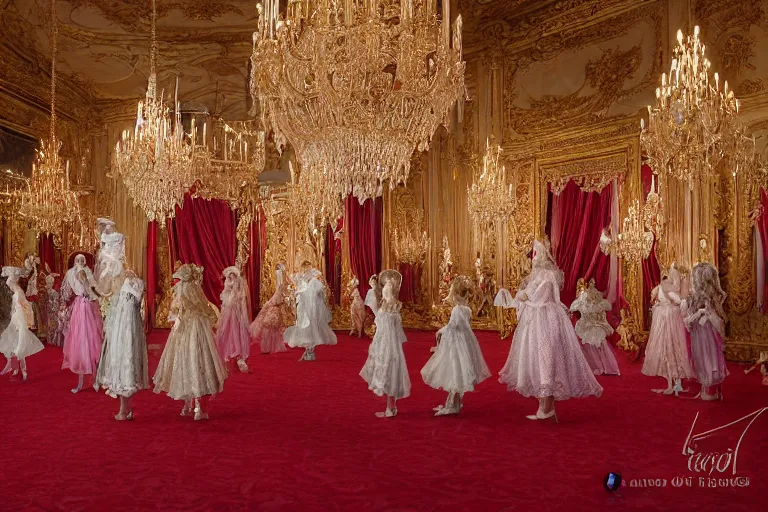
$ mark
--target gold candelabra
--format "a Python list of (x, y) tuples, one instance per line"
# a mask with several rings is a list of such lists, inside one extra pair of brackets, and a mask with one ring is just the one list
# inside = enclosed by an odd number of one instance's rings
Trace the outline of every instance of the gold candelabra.
[(157, 53), (156, 26), (156, 0), (152, 0), (150, 60), (150, 74), (145, 100), (138, 103), (136, 122), (133, 132), (125, 130), (116, 146), (114, 164), (125, 185), (128, 194), (145, 213), (148, 219), (160, 221), (174, 216), (176, 206), (183, 204), (184, 195), (193, 183), (191, 166), (193, 145), (187, 143), (182, 126), (178, 98), (178, 78), (174, 103), (174, 116), (163, 100), (163, 95), (157, 97), (156, 57)]
[(486, 151), (483, 157), (483, 165), (481, 174), (477, 176), (474, 183), (468, 189), (468, 207), (470, 215), (477, 227), (488, 227), (506, 219), (513, 213), (516, 207), (516, 190), (514, 182), (507, 185), (505, 166), (499, 163), (502, 150), (499, 144), (494, 141), (488, 140), (486, 144)]
[(636, 263), (649, 257), (654, 241), (654, 233), (645, 229), (645, 222), (642, 208), (639, 200), (634, 200), (628, 209), (628, 215), (624, 218), (621, 232), (613, 240), (605, 234), (601, 236), (600, 243), (601, 250), (606, 254), (613, 254), (630, 263)]
[(48, 141), (41, 141), (40, 149), (35, 150), (37, 154), (28, 188), (20, 194), (19, 214), (24, 217), (38, 234), (51, 234), (59, 244), (65, 227), (80, 218), (80, 210), (77, 193), (70, 188), (69, 171), (69, 161), (63, 162), (59, 154), (62, 145), (56, 134), (56, 63), (58, 47), (58, 27), (55, 0), (51, 0), (51, 111), (50, 132)]
[(401, 232), (395, 228), (393, 244), (396, 260), (400, 263), (410, 264), (415, 266), (423, 262), (430, 246), (430, 240), (426, 231), (423, 231), (420, 237), (409, 231)]
[(697, 25), (692, 36), (684, 37), (681, 30), (677, 34), (678, 44), (674, 51), (669, 75), (662, 74), (660, 87), (656, 89), (656, 105), (648, 107), (649, 121), (647, 126), (641, 119), (641, 146), (655, 172), (668, 175), (692, 186), (694, 181), (714, 176), (721, 162), (727, 158), (734, 173), (746, 173), (751, 180), (755, 166), (754, 151), (754, 140), (746, 136), (743, 128), (737, 120), (740, 104), (725, 80), (721, 86), (717, 72), (710, 81), (710, 62), (705, 56), (705, 46), (699, 38), (700, 29)]
[(251, 94), (260, 108), (265, 127), (274, 130), (277, 146), (292, 143), (302, 169), (302, 180), (323, 179), (326, 192), (342, 200), (351, 193), (361, 201), (381, 195), (385, 181), (392, 188), (408, 179), (411, 153), (428, 149), (431, 137), (440, 124), (444, 123), (454, 104), (465, 95), (464, 78), (465, 63), (462, 59), (461, 15), (450, 29), (450, 2), (442, 1), (442, 13), (437, 13), (437, 0), (428, 0), (418, 3), (411, 0), (265, 0), (258, 4), (258, 25), (253, 37)]

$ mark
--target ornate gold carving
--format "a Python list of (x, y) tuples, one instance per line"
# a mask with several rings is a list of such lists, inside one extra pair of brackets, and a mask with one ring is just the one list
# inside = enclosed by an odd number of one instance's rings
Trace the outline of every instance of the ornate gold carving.
[(542, 186), (551, 183), (553, 193), (558, 194), (563, 190), (569, 181), (573, 181), (582, 189), (589, 192), (600, 191), (612, 181), (627, 172), (627, 154), (614, 154), (591, 159), (571, 161), (546, 167), (541, 169), (540, 177)]

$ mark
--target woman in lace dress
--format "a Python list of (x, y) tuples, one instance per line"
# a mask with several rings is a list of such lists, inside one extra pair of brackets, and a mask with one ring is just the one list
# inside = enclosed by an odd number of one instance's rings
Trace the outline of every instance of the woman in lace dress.
[(180, 280), (173, 286), (173, 296), (169, 318), (174, 323), (159, 362), (154, 378), (154, 393), (164, 392), (173, 399), (186, 402), (180, 415), (185, 416), (191, 412), (194, 404), (194, 420), (208, 419), (208, 397), (222, 392), (227, 373), (226, 367), (216, 348), (212, 327), (216, 320), (215, 313), (210, 307), (201, 287), (203, 268), (192, 264), (184, 264), (174, 273), (173, 278)]
[(119, 421), (133, 419), (133, 398), (136, 392), (149, 388), (146, 336), (141, 311), (144, 288), (144, 282), (129, 270), (119, 291), (107, 315), (105, 337), (96, 378), (96, 385), (104, 388), (109, 396), (120, 398), (120, 409), (115, 419)]
[(680, 308), (682, 279), (680, 273), (673, 263), (668, 272), (668, 276), (652, 291), (652, 298), (655, 302), (652, 311), (652, 320), (642, 369), (642, 373), (649, 376), (661, 376), (667, 380), (667, 389), (653, 389), (654, 392), (669, 395), (682, 391), (682, 379), (694, 377), (689, 358), (684, 319)]
[(55, 279), (59, 275), (50, 273), (45, 276), (46, 290), (46, 322), (47, 342), (52, 345), (57, 346), (62, 346), (63, 342), (63, 337), (58, 329), (59, 297), (59, 293), (54, 287)]
[(335, 334), (330, 327), (332, 317), (325, 300), (325, 285), (322, 280), (321, 274), (318, 270), (311, 268), (310, 262), (305, 262), (302, 266), (303, 272), (294, 278), (297, 300), (297, 314), (296, 325), (289, 327), (284, 334), (284, 340), (291, 348), (304, 348), (304, 353), (300, 360), (307, 361), (312, 361), (316, 360), (315, 348), (320, 345), (336, 345), (337, 339)]
[(0, 375), (4, 375), (11, 371), (13, 360), (18, 361), (23, 381), (27, 380), (27, 373), (26, 358), (43, 350), (44, 346), (36, 336), (31, 332), (29, 327), (33, 322), (33, 313), (24, 291), (19, 284), (19, 279), (24, 271), (19, 267), (2, 267), (2, 277), (6, 278), (7, 285), (13, 294), (11, 308), (10, 321), (0, 336), (0, 352), (7, 358), (7, 363)]
[(570, 307), (570, 311), (580, 313), (580, 317), (575, 326), (576, 333), (581, 341), (584, 354), (595, 375), (620, 375), (616, 358), (605, 339), (615, 331), (606, 320), (606, 312), (612, 309), (610, 302), (604, 299), (602, 294), (596, 289), (594, 279), (590, 279), (588, 286), (582, 291)]
[(74, 264), (66, 273), (65, 279), (75, 298), (73, 302), (64, 344), (62, 369), (68, 369), (78, 376), (78, 385), (70, 391), (76, 393), (83, 389), (84, 375), (95, 375), (101, 351), (103, 328), (103, 323), (97, 295), (95, 291), (96, 284), (91, 271), (86, 265), (86, 257), (81, 254), (75, 257)]
[(246, 294), (246, 284), (238, 268), (233, 266), (224, 269), (225, 284), (221, 296), (222, 306), (216, 334), (216, 344), (220, 354), (225, 362), (236, 358), (239, 370), (244, 373), (248, 372), (247, 360), (250, 354), (251, 336), (250, 338)]
[(602, 388), (596, 380), (585, 358), (566, 308), (560, 301), (560, 291), (563, 281), (563, 274), (558, 268), (547, 246), (537, 240), (533, 244), (532, 259), (532, 271), (522, 284), (515, 298), (519, 322), (515, 331), (508, 359), (500, 374), (500, 382), (506, 384), (510, 391), (514, 390), (526, 397), (538, 397), (539, 405), (536, 414), (527, 416), (531, 420), (557, 419), (554, 401), (591, 396), (601, 396)]
[(359, 290), (359, 281), (357, 277), (353, 277), (347, 286), (349, 294), (351, 298), (350, 311), (352, 327), (349, 334), (351, 336), (356, 333), (359, 338), (361, 338), (365, 330), (367, 315), (364, 302)]
[(368, 388), (378, 396), (387, 396), (386, 411), (376, 413), (376, 417), (395, 417), (397, 413), (396, 400), (410, 396), (411, 384), (402, 345), (407, 341), (402, 325), (400, 310), (401, 304), (398, 299), (402, 276), (396, 270), (385, 270), (380, 274), (378, 282), (383, 284), (381, 305), (375, 310), (376, 318), (376, 332), (369, 348), (367, 360), (359, 375), (368, 383)]
[(484, 359), (477, 339), (470, 326), (471, 310), (467, 304), (471, 286), (468, 276), (458, 276), (453, 280), (447, 300), (453, 307), (448, 324), (439, 330), (436, 335), (438, 344), (434, 353), (420, 372), (424, 381), (430, 387), (448, 392), (446, 403), (434, 409), (436, 416), (458, 414), (463, 406), (463, 393), (474, 391), (475, 386), (489, 377), (491, 373)]
[(275, 291), (272, 296), (264, 305), (250, 326), (250, 333), (254, 342), (260, 344), (262, 354), (282, 352), (287, 350), (283, 339), (284, 323), (283, 309), (285, 308), (285, 300), (287, 292), (287, 282), (285, 278), (285, 270), (283, 264), (278, 264), (276, 268), (275, 281)]
[(725, 362), (723, 342), (725, 313), (723, 307), (727, 295), (721, 288), (717, 269), (709, 263), (698, 263), (692, 271), (692, 295), (681, 303), (685, 323), (690, 335), (690, 349), (692, 366), (697, 379), (701, 386), (699, 397), (706, 401), (722, 399), (721, 385), (729, 373)]

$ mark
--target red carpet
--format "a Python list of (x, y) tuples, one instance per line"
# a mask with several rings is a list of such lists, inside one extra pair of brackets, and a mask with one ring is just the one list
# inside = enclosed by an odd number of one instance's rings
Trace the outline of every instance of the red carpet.
[[(72, 396), (75, 376), (59, 369), (62, 351), (51, 348), (29, 359), (30, 380), (26, 383), (4, 377), (0, 382), (0, 510), (104, 511), (109, 510), (424, 511), (601, 510), (758, 510), (768, 487), (768, 412), (757, 419), (744, 437), (738, 458), (738, 479), (714, 484), (749, 485), (735, 488), (709, 488), (708, 474), (691, 472), (681, 450), (696, 412), (700, 413), (696, 433), (718, 426), (768, 405), (768, 390), (754, 373), (746, 377), (740, 366), (732, 365), (722, 404), (655, 396), (649, 391), (663, 382), (640, 375), (640, 365), (620, 359), (623, 376), (598, 378), (605, 389), (603, 397), (558, 403), (559, 424), (526, 420), (536, 407), (535, 401), (506, 391), (494, 378), (466, 397), (461, 416), (434, 418), (430, 409), (445, 400), (443, 394), (425, 387), (418, 372), (428, 358), (433, 334), (410, 332), (405, 351), (413, 383), (413, 396), (399, 403), (400, 416), (392, 420), (373, 417), (385, 402), (371, 394), (357, 374), (365, 361), (368, 343), (341, 336), (339, 346), (318, 348), (316, 363), (298, 363), (299, 351), (250, 358), (253, 375), (234, 373), (212, 405), (210, 422), (197, 422), (179, 416), (181, 404), (146, 391), (136, 398), (134, 422), (114, 422), (119, 402), (91, 390)], [(603, 476), (612, 469), (631, 479), (666, 479), (666, 488), (625, 487), (611, 495), (601, 488)], [(503, 366), (510, 344), (491, 332), (479, 336), (488, 364), (495, 373)], [(700, 444), (701, 452), (723, 451), (735, 445), (746, 425), (739, 425)], [(691, 487), (674, 487), (673, 478), (691, 476)], [(159, 332), (149, 342), (160, 344), (168, 333)], [(149, 365), (153, 371), (160, 353), (152, 352)]]

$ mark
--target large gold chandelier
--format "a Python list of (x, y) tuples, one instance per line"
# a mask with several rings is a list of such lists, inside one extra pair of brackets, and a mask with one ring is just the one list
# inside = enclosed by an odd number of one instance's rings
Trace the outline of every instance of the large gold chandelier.
[(259, 21), (253, 40), (251, 94), (260, 107), (266, 128), (274, 130), (277, 146), (291, 142), (302, 168), (302, 180), (315, 176), (326, 183), (326, 192), (342, 199), (351, 193), (361, 201), (381, 195), (385, 181), (392, 188), (408, 179), (412, 152), (427, 150), (433, 133), (447, 118), (453, 106), (465, 94), (460, 15), (451, 32), (449, 2), (443, 1), (442, 13), (437, 14), (437, 0), (414, 1), (408, 0), (288, 0), (284, 18), (280, 13), (285, 0), (265, 0), (264, 5), (258, 3)]
[(422, 232), (420, 237), (407, 230), (401, 232), (397, 229), (395, 229), (393, 241), (393, 245), (396, 261), (400, 263), (410, 264), (415, 266), (424, 262), (425, 258), (430, 246), (430, 240), (426, 232)]
[(678, 31), (677, 38), (678, 44), (674, 51), (669, 75), (662, 74), (660, 87), (656, 89), (656, 105), (648, 106), (649, 120), (647, 127), (641, 119), (641, 146), (655, 172), (665, 174), (691, 185), (697, 180), (714, 176), (723, 159), (728, 159), (731, 172), (738, 174), (742, 172), (751, 173), (754, 168), (754, 140), (745, 136), (742, 126), (736, 121), (740, 105), (726, 81), (721, 84), (717, 73), (710, 79), (710, 63), (705, 56), (705, 47), (699, 37), (699, 27), (695, 26), (693, 36), (683, 37), (682, 31)]
[(52, 234), (56, 242), (60, 243), (64, 227), (80, 218), (80, 210), (77, 193), (70, 188), (69, 173), (69, 160), (65, 164), (58, 155), (62, 144), (56, 133), (56, 62), (58, 47), (58, 35), (57, 16), (55, 8), (55, 0), (51, 0), (51, 118), (49, 140), (41, 142), (33, 168), (28, 190), (21, 193), (19, 214), (26, 219), (38, 234)]
[(265, 131), (256, 128), (252, 122), (226, 122), (220, 119), (214, 121), (212, 130), (208, 131), (208, 122), (202, 123), (202, 131), (193, 118), (190, 137), (193, 150), (191, 158), (192, 178), (196, 194), (208, 198), (216, 198), (228, 201), (234, 209), (251, 201), (244, 196), (244, 189), (258, 186), (258, 177), (265, 165)]
[(507, 184), (505, 166), (500, 161), (502, 150), (499, 144), (494, 141), (488, 140), (486, 146), (486, 150), (483, 160), (482, 172), (468, 190), (468, 210), (476, 226), (486, 228), (506, 219), (513, 213), (516, 207), (516, 189), (514, 183)]
[(178, 98), (178, 84), (177, 80), (173, 115), (161, 96), (157, 97), (156, 55), (157, 51), (156, 26), (156, 0), (152, 0), (150, 60), (150, 74), (145, 100), (138, 104), (136, 122), (133, 132), (125, 130), (116, 146), (114, 162), (117, 172), (122, 178), (128, 194), (145, 213), (149, 221), (162, 221), (175, 215), (175, 206), (182, 206), (184, 195), (192, 184), (192, 169), (191, 164), (193, 145), (187, 143), (181, 122)]
[(621, 232), (613, 239), (604, 234), (601, 236), (600, 243), (601, 250), (606, 254), (612, 254), (630, 263), (637, 263), (648, 258), (652, 249), (654, 240), (654, 234), (646, 229), (645, 213), (638, 199), (628, 206), (628, 215), (624, 218)]

